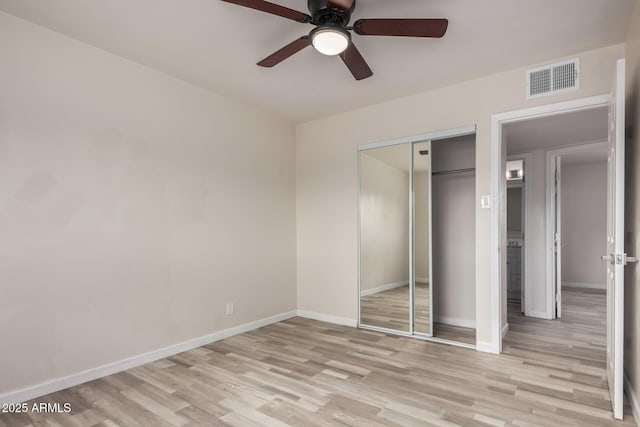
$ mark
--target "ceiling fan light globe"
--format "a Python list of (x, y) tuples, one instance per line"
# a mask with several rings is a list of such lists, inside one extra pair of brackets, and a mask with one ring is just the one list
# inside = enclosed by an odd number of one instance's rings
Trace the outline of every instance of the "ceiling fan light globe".
[(327, 28), (323, 29), (319, 29), (312, 34), (312, 44), (315, 49), (323, 55), (332, 56), (338, 55), (345, 51), (348, 47), (350, 42), (349, 34), (344, 31), (332, 28)]

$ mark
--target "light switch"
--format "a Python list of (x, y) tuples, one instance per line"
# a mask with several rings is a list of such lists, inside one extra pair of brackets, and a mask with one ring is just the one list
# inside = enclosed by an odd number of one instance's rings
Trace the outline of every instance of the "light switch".
[(481, 204), (481, 208), (486, 209), (490, 209), (491, 207), (491, 195), (481, 195), (481, 200), (480, 198)]

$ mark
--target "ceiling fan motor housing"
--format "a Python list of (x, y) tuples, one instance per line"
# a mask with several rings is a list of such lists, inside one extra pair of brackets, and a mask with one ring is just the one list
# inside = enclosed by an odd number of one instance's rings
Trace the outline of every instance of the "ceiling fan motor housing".
[(349, 10), (335, 7), (331, 5), (332, 1), (330, 0), (308, 0), (308, 8), (312, 17), (312, 23), (316, 25), (332, 24), (341, 26), (345, 26), (349, 23), (352, 13), (355, 8), (355, 0), (353, 1)]

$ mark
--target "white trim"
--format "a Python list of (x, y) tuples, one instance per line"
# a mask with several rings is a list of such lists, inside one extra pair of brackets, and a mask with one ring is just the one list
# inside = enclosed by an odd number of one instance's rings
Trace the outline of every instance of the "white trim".
[(527, 317), (539, 318), (540, 319), (552, 320), (552, 319), (548, 313), (544, 311), (535, 311), (531, 310), (527, 315)]
[(409, 281), (403, 281), (401, 282), (391, 283), (367, 290), (365, 290), (361, 291), (360, 296), (366, 296), (393, 289), (404, 286), (409, 285)]
[(383, 147), (407, 143), (420, 142), (431, 140), (435, 140), (446, 139), (452, 137), (456, 137), (475, 134), (476, 132), (476, 125), (470, 125), (457, 128), (431, 132), (423, 134), (405, 137), (358, 145), (357, 149), (359, 151)]
[(546, 301), (545, 305), (546, 317), (550, 319), (556, 319), (556, 313), (555, 305), (556, 299), (556, 290), (554, 285), (556, 278), (555, 248), (554, 249), (555, 235), (555, 215), (558, 208), (562, 204), (555, 201), (555, 194), (556, 189), (555, 174), (558, 165), (557, 162), (558, 155), (554, 155), (554, 150), (547, 150), (545, 153), (545, 251), (545, 285)]
[(505, 337), (509, 330), (509, 325), (507, 322), (502, 329), (501, 336), (503, 338)]
[(627, 371), (625, 369), (624, 376), (624, 386), (631, 408), (634, 419), (637, 426), (640, 427), (640, 403), (638, 399), (638, 396), (632, 385)]
[(358, 323), (356, 319), (351, 319), (327, 314), (319, 313), (313, 311), (301, 310), (297, 310), (297, 316), (309, 319), (330, 323), (345, 326), (353, 327), (357, 327)]
[(476, 329), (476, 323), (475, 319), (470, 319), (454, 318), (437, 315), (434, 314), (433, 319), (435, 323), (439, 323), (447, 325), (462, 327), (467, 328), (471, 328)]
[(537, 118), (595, 108), (608, 106), (611, 98), (610, 94), (581, 98), (564, 102), (548, 104), (506, 112), (495, 114), (492, 117), (492, 123), (496, 121), (502, 124), (524, 121)]
[(501, 284), (500, 280), (501, 258), (502, 245), (500, 241), (500, 210), (505, 208), (500, 205), (501, 190), (501, 183), (502, 159), (501, 155), (502, 143), (502, 124), (527, 120), (535, 118), (600, 107), (608, 106), (611, 96), (607, 94), (551, 104), (544, 105), (501, 113), (492, 115), (491, 124), (491, 168), (490, 172), (491, 182), (491, 196), (492, 202), (490, 231), (491, 235), (489, 252), (491, 257), (491, 313), (492, 322), (490, 347), (481, 347), (488, 343), (477, 343), (478, 349), (489, 348), (500, 352), (502, 347), (501, 330), (502, 305), (507, 303), (501, 299)]
[[(490, 233), (491, 232), (489, 253), (491, 257), (491, 287), (490, 291), (491, 305), (491, 342), (476, 342), (477, 350), (493, 353), (502, 353), (502, 341), (499, 336), (501, 332), (502, 302), (501, 293), (501, 254), (506, 248), (502, 248), (500, 228), (500, 205), (499, 200), (501, 196), (502, 168), (502, 123), (498, 115), (492, 115), (491, 161), (490, 165), (491, 191)], [(480, 264), (477, 258), (482, 251), (476, 247), (476, 266)], [(480, 246), (480, 242), (476, 239), (476, 245)]]
[(581, 288), (589, 289), (593, 289), (606, 290), (606, 284), (582, 283), (584, 282), (562, 282), (562, 287)]
[(93, 368), (21, 389), (8, 392), (0, 395), (0, 403), (20, 403), (74, 386), (136, 367), (148, 363), (199, 347), (259, 328), (295, 317), (297, 314), (297, 310), (290, 311), (236, 326), (162, 348)]
[(488, 342), (478, 341), (476, 344), (476, 350), (482, 352), (495, 354), (499, 354), (500, 350), (497, 346), (497, 345), (492, 342)]
[(416, 283), (427, 284), (431, 283), (430, 282), (429, 278), (423, 278), (415, 277)]

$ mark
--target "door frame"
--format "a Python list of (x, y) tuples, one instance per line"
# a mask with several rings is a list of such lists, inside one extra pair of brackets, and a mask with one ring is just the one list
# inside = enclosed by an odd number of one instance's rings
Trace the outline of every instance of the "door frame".
[(502, 332), (506, 324), (506, 298), (501, 298), (506, 289), (506, 269), (502, 268), (502, 259), (506, 254), (506, 206), (504, 202), (506, 194), (506, 148), (504, 142), (503, 125), (526, 120), (609, 106), (611, 96), (607, 94), (516, 110), (492, 115), (491, 122), (491, 199), (492, 203), (490, 232), (491, 236), (491, 281), (492, 321), (490, 346), (483, 346), (482, 350), (493, 353), (502, 353)]
[[(554, 219), (554, 214), (556, 207), (553, 195), (554, 191), (555, 168), (557, 159), (567, 155), (588, 151), (600, 149), (608, 149), (608, 140), (599, 140), (592, 142), (587, 142), (582, 144), (563, 147), (555, 149), (547, 150), (545, 154), (545, 161), (546, 169), (545, 173), (546, 211), (546, 237), (545, 241), (546, 261), (546, 269), (547, 309), (547, 319), (557, 319), (555, 307), (556, 301), (555, 279), (556, 273), (554, 266), (554, 229), (553, 225)], [(562, 243), (562, 231), (561, 229), (560, 243)]]

